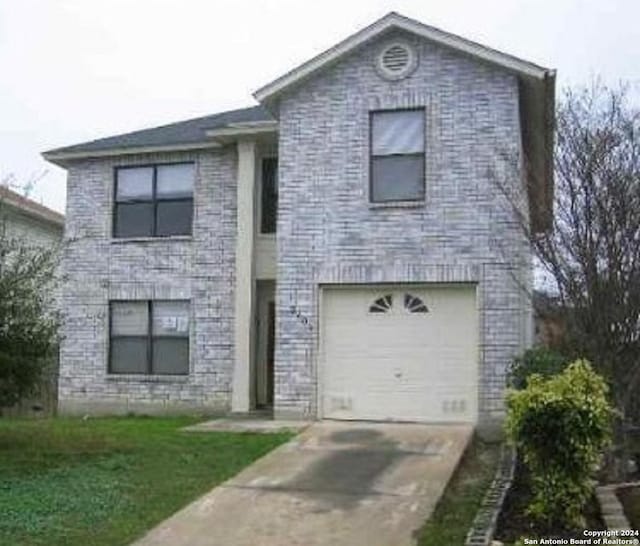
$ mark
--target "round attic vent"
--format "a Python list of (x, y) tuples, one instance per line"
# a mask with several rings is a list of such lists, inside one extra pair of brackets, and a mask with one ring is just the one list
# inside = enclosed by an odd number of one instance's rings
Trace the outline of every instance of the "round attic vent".
[(417, 64), (417, 58), (413, 49), (406, 43), (397, 42), (390, 44), (383, 48), (378, 57), (377, 62), (377, 68), (380, 75), (386, 79), (393, 80), (397, 80), (408, 76), (415, 68)]

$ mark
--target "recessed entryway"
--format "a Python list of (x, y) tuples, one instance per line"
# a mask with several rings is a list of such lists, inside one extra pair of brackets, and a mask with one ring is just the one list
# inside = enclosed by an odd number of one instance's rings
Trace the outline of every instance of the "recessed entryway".
[(256, 301), (256, 340), (254, 374), (255, 407), (260, 409), (273, 407), (274, 395), (274, 371), (276, 306), (275, 305), (275, 282), (266, 280), (257, 282)]
[(336, 287), (324, 287), (321, 292), (321, 319), (319, 377), (321, 417), (333, 419), (432, 422), (475, 422), (477, 413), (478, 369), (478, 317), (475, 285), (435, 285), (395, 285)]

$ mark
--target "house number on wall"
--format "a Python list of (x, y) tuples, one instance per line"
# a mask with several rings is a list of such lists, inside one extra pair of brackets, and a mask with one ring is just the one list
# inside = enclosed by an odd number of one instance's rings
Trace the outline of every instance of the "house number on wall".
[(290, 314), (296, 317), (300, 323), (310, 330), (312, 330), (312, 327), (308, 318), (301, 313), (295, 305), (291, 305), (289, 309), (290, 310)]

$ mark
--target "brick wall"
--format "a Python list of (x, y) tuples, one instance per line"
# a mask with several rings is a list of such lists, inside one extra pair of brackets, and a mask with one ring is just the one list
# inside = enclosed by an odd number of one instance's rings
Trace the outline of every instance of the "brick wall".
[[(78, 163), (69, 169), (68, 186), (66, 241), (63, 265), (67, 278), (63, 292), (64, 323), (59, 386), (60, 410), (66, 413), (157, 412), (173, 412), (198, 408), (213, 411), (229, 408), (233, 358), (234, 282), (236, 207), (236, 155), (234, 146), (221, 151), (135, 156)], [(107, 374), (108, 340), (108, 303), (109, 299), (189, 299), (191, 303), (191, 336), (190, 375), (182, 377), (117, 376)], [(191, 160), (196, 162), (196, 177), (194, 193), (194, 224), (192, 240), (152, 240), (140, 242), (124, 242), (110, 239), (114, 166)]]
[[(276, 412), (281, 415), (316, 415), (316, 369), (318, 338), (318, 286), (327, 283), (429, 282), (477, 282), (481, 332), (479, 412), (481, 420), (487, 422), (502, 416), (505, 367), (528, 339), (528, 306), (520, 285), (531, 277), (522, 264), (531, 263), (510, 208), (488, 171), (501, 169), (499, 157), (507, 151), (520, 151), (518, 85), (515, 76), (407, 35), (401, 37), (415, 46), (419, 55), (419, 66), (409, 78), (391, 83), (380, 78), (374, 67), (374, 59), (383, 44), (399, 36), (385, 35), (289, 92), (279, 102), (280, 115), (279, 152), (280, 178), (278, 238), (278, 314), (276, 365)], [(373, 110), (424, 106), (426, 113), (426, 203), (416, 207), (383, 207), (369, 205), (369, 112)]]
[[(409, 78), (391, 83), (379, 78), (373, 63), (382, 43), (395, 38), (390, 34), (363, 48), (288, 93), (280, 102), (279, 162), (280, 166), (277, 291), (276, 410), (280, 415), (315, 416), (319, 285), (337, 283), (471, 282), (477, 285), (480, 326), (480, 416), (487, 422), (502, 415), (504, 377), (507, 364), (528, 340), (529, 307), (520, 285), (530, 283), (530, 258), (508, 205), (488, 173), (501, 167), (499, 157), (506, 151), (520, 151), (518, 85), (515, 76), (406, 35), (404, 40), (414, 43), (419, 53), (419, 66)], [(236, 209), (236, 152), (232, 146), (216, 151), (88, 161), (75, 164), (69, 172), (65, 266), (68, 277), (63, 296), (65, 318), (59, 389), (60, 406), (64, 412), (165, 411), (199, 408), (222, 411), (229, 408), (233, 366), (234, 276)], [(110, 240), (114, 166), (186, 160), (196, 160), (194, 235), (191, 241), (118, 242)], [(188, 377), (170, 378), (108, 375), (107, 371), (109, 299), (179, 298), (192, 300), (191, 372)], [(424, 107), (426, 115), (426, 203), (401, 208), (369, 205), (369, 113), (372, 109)]]

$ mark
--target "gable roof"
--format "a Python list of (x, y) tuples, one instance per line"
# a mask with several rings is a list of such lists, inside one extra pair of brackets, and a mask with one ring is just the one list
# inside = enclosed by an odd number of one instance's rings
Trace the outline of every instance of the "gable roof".
[(217, 144), (210, 139), (208, 133), (225, 128), (235, 124), (245, 125), (258, 124), (273, 121), (273, 117), (261, 105), (223, 112), (179, 122), (99, 139), (84, 143), (53, 149), (42, 154), (47, 160), (63, 165), (65, 161), (87, 157), (96, 157), (126, 153), (136, 153), (169, 150), (186, 150), (213, 147)]
[(390, 13), (320, 54), (259, 89), (253, 94), (256, 99), (276, 113), (278, 98), (284, 92), (334, 63), (364, 44), (390, 30), (402, 30), (434, 43), (495, 66), (513, 74), (518, 78), (523, 150), (527, 168), (527, 185), (529, 193), (532, 230), (537, 232), (549, 229), (553, 211), (553, 148), (555, 113), (555, 70), (548, 69), (406, 17), (394, 12)]
[(4, 186), (0, 186), (0, 205), (7, 205), (30, 217), (53, 224), (61, 228), (65, 225), (65, 216), (55, 211)]
[(272, 132), (277, 129), (277, 100), (281, 93), (338, 60), (370, 40), (391, 29), (400, 29), (500, 68), (513, 74), (518, 78), (519, 86), (523, 149), (527, 165), (527, 183), (530, 194), (531, 220), (534, 231), (541, 231), (549, 228), (553, 211), (553, 137), (555, 109), (555, 71), (498, 51), (392, 12), (338, 44), (273, 81), (255, 92), (254, 96), (262, 105), (210, 115), (185, 121), (97, 140), (86, 143), (51, 150), (42, 154), (46, 159), (62, 166), (73, 160), (126, 154), (203, 149), (216, 147), (242, 135)]
[(525, 77), (543, 79), (549, 70), (532, 63), (425, 24), (394, 12), (390, 13), (313, 58), (309, 60), (257, 90), (253, 96), (262, 103), (271, 101), (278, 95), (288, 88), (343, 57), (370, 40), (391, 29), (397, 29), (409, 32), (435, 43), (474, 57)]

